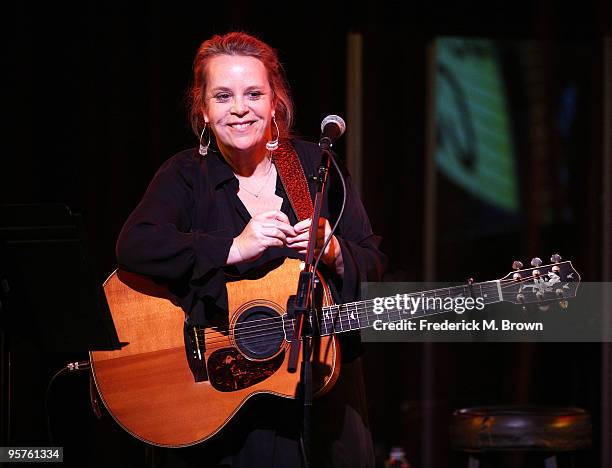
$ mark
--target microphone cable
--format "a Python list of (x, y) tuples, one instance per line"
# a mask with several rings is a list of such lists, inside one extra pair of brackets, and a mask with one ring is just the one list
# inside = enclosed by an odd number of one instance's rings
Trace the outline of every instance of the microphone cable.
[(44, 402), (46, 421), (46, 426), (48, 438), (51, 445), (54, 445), (49, 409), (49, 396), (51, 387), (56, 378), (64, 373), (69, 373), (87, 370), (91, 368), (91, 361), (76, 361), (69, 363), (64, 367), (57, 371), (51, 378), (46, 388)]
[(347, 195), (346, 184), (340, 168), (335, 159), (332, 152), (330, 150), (329, 156), (337, 172), (343, 188), (343, 196), (341, 208), (338, 217), (325, 241), (323, 246), (317, 256), (313, 267), (311, 283), (311, 297), (314, 302), (315, 283), (317, 267), (327, 246), (330, 242), (339, 225), (343, 215), (345, 207)]

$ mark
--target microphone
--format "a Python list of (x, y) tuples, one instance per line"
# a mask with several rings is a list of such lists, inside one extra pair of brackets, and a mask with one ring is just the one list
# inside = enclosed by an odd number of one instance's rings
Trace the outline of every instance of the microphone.
[(328, 150), (339, 137), (342, 136), (346, 129), (346, 125), (343, 119), (336, 115), (329, 115), (324, 118), (321, 124), (321, 136), (319, 142), (319, 146), (324, 150)]

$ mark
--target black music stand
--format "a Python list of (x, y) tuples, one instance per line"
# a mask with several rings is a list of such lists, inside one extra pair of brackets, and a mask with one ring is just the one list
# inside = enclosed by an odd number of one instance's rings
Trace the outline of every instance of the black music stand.
[(82, 216), (74, 213), (64, 204), (24, 204), (0, 205), (0, 327), (7, 338), (8, 350), (16, 350), (25, 346), (32, 346), (41, 351), (68, 352), (86, 352), (92, 350), (106, 350), (119, 349), (120, 345), (109, 308), (89, 254)]
[(0, 205), (0, 391), (0, 440), (6, 446), (11, 436), (11, 353), (24, 351), (28, 355), (43, 357), (50, 352), (78, 353), (93, 350), (111, 350), (121, 348), (107, 302), (88, 251), (82, 215), (73, 213), (65, 204), (24, 204)]

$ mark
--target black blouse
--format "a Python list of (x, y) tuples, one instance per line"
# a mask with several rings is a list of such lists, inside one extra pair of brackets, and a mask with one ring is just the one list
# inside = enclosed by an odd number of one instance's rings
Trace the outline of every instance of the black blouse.
[[(208, 156), (202, 158), (194, 148), (177, 153), (160, 167), (139, 204), (128, 218), (119, 236), (116, 250), (118, 262), (121, 268), (165, 281), (187, 315), (186, 324), (208, 325), (215, 314), (227, 313), (226, 273), (232, 276), (240, 275), (282, 257), (301, 258), (299, 254), (286, 247), (271, 247), (255, 261), (229, 266), (225, 265), (233, 239), (242, 232), (251, 217), (238, 195), (238, 181), (230, 167), (218, 151), (210, 150)], [(386, 257), (378, 248), (381, 238), (373, 234), (368, 217), (348, 174), (344, 174), (347, 187), (347, 199), (344, 213), (336, 234), (343, 256), (344, 274), (342, 279), (332, 275), (328, 280), (338, 302), (351, 302), (359, 299), (361, 281), (380, 281), (386, 262)], [(316, 174), (321, 152), (316, 144), (296, 139), (292, 140), (307, 178), (313, 201), (315, 185), (312, 175)], [(342, 187), (333, 167), (330, 171), (321, 214), (333, 225), (340, 211), (342, 200)], [(279, 177), (277, 177), (276, 195), (283, 199), (281, 210), (288, 216), (292, 225), (298, 222)]]

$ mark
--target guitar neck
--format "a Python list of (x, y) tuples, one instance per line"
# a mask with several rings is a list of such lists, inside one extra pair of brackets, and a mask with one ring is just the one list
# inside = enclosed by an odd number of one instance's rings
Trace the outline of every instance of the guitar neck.
[(326, 307), (317, 314), (317, 323), (312, 325), (318, 328), (320, 335), (324, 336), (372, 327), (374, 322), (383, 323), (398, 322), (404, 319), (412, 319), (456, 311), (457, 299), (462, 298), (471, 298), (472, 309), (479, 305), (487, 305), (503, 301), (503, 294), (500, 280), (496, 280), (468, 285), (458, 286), (408, 294), (398, 294), (391, 296)]

